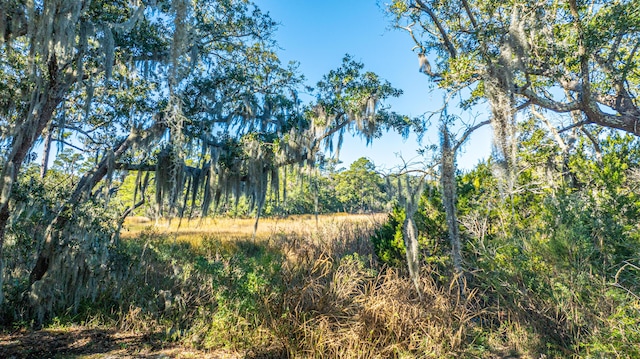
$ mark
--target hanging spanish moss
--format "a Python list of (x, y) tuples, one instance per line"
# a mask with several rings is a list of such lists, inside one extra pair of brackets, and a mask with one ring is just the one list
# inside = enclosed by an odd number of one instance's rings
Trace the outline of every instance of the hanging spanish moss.
[[(10, 155), (2, 158), (7, 164), (1, 164), (0, 185), (2, 193), (9, 193), (24, 159), (25, 149), (32, 148), (44, 129), (51, 126), (56, 116), (62, 120), (57, 124), (62, 134), (66, 125), (63, 102), (72, 101), (70, 94), (84, 94), (84, 116), (86, 121), (93, 113), (91, 105), (95, 86), (105, 86), (105, 81), (111, 80), (116, 64), (120, 70), (124, 65), (118, 61), (117, 35), (126, 35), (139, 22), (144, 8), (139, 1), (132, 1), (127, 8), (119, 9), (118, 18), (114, 19), (108, 9), (89, 13), (91, 1), (53, 0), (49, 1), (3, 2), (0, 6), (0, 28), (3, 51), (16, 51), (16, 55), (24, 57), (26, 63), (21, 81), (29, 84), (28, 90), (17, 94), (7, 108), (12, 128), (2, 134), (2, 140), (13, 144)], [(95, 296), (99, 288), (104, 286), (108, 247), (116, 227), (102, 225), (114, 214), (107, 213), (110, 196), (114, 193), (112, 181), (117, 162), (135, 140), (148, 137), (133, 132), (120, 143), (127, 143), (123, 151), (116, 155), (113, 148), (93, 148), (97, 159), (100, 152), (104, 153), (101, 165), (85, 173), (68, 200), (57, 209), (44, 234), (45, 243), (31, 272), (29, 297), (32, 310), (39, 321), (56, 310), (76, 310), (81, 299)], [(6, 211), (9, 205), (3, 196), (0, 200), (0, 211)], [(4, 276), (0, 272), (0, 304), (2, 301), (1, 280)], [(1, 227), (3, 237), (6, 226), (2, 222)]]
[(77, 311), (82, 300), (87, 299), (94, 300), (101, 291), (106, 289), (106, 285), (109, 281), (109, 249), (115, 234), (115, 218), (109, 218), (107, 213), (93, 213), (96, 208), (90, 205), (83, 206), (82, 211), (75, 211), (73, 219), (61, 228), (48, 228), (47, 235), (56, 237), (57, 245), (51, 247), (47, 271), (42, 278), (33, 281), (28, 296), (31, 315), (38, 323), (43, 323), (53, 312), (67, 311), (73, 313)]
[[(185, 184), (184, 167), (184, 163), (182, 159), (179, 155), (174, 146), (167, 145), (158, 153), (155, 173), (156, 173), (155, 183), (156, 185), (156, 211), (159, 216), (168, 215), (173, 215), (178, 203), (178, 198), (180, 198)], [(165, 201), (168, 207), (168, 213), (166, 213), (164, 207)]]
[(26, 91), (19, 91), (2, 103), (3, 126), (0, 141), (11, 144), (0, 161), (0, 305), (4, 299), (3, 285), (4, 271), (2, 261), (2, 252), (10, 210), (10, 195), (26, 156), (55, 116), (55, 109), (63, 102), (64, 96), (78, 78), (73, 75), (73, 62), (83, 45), (77, 41), (87, 41), (86, 37), (77, 36), (76, 25), (82, 23), (88, 4), (83, 1), (53, 0), (42, 2), (29, 1), (25, 2), (13, 1), (5, 2), (1, 5), (0, 20), (1, 25), (0, 43), (3, 53), (12, 54), (24, 59), (24, 63), (16, 68), (14, 63), (5, 63), (8, 68), (19, 69), (16, 79), (18, 87), (25, 86)]
[(517, 84), (515, 77), (518, 72), (524, 70), (524, 65), (522, 61), (529, 50), (529, 43), (524, 29), (526, 20), (521, 15), (521, 9), (517, 6), (513, 6), (509, 31), (501, 48), (498, 60), (489, 67), (487, 76), (485, 80), (485, 86), (487, 97), (491, 105), (492, 112), (491, 123), (494, 133), (494, 157), (496, 157), (499, 168), (495, 170), (497, 177), (502, 179), (506, 194), (510, 193), (513, 189), (517, 167), (517, 130), (515, 108), (515, 91)]
[[(207, 153), (208, 161), (200, 161), (201, 167), (187, 166), (173, 146), (166, 145), (158, 154), (156, 165), (156, 199), (157, 213), (164, 216), (183, 215), (190, 201), (192, 213), (199, 200), (202, 215), (206, 217), (212, 206), (215, 212), (221, 204), (232, 204), (237, 207), (241, 198), (247, 198), (250, 211), (254, 211), (259, 217), (268, 192), (278, 193), (280, 178), (278, 168), (274, 163), (275, 154), (272, 145), (263, 141), (256, 135), (248, 135), (238, 140), (228, 140), (225, 146), (212, 146)], [(174, 210), (180, 209), (179, 214)]]

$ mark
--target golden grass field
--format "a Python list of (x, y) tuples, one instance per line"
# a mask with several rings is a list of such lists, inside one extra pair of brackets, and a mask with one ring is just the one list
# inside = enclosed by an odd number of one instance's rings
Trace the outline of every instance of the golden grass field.
[[(150, 229), (172, 237), (177, 241), (186, 242), (197, 246), (204, 236), (213, 236), (221, 240), (252, 239), (254, 230), (255, 218), (230, 218), (222, 217), (216, 218), (159, 220), (156, 224), (156, 221), (145, 217), (129, 217), (125, 222), (121, 234), (121, 238), (134, 238), (144, 231)], [(377, 223), (386, 218), (386, 214), (375, 213), (371, 214), (354, 214), (339, 213), (333, 214), (318, 215), (317, 222), (315, 215), (294, 215), (284, 218), (260, 218), (255, 240), (268, 240), (279, 237), (295, 234), (302, 236), (307, 236), (319, 230), (330, 228), (340, 228), (348, 223), (361, 222)]]

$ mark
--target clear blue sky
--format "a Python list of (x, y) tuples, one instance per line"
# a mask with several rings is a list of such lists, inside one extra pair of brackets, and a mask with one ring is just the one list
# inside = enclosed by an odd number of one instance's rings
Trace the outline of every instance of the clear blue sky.
[[(279, 55), (284, 64), (289, 61), (300, 62), (300, 72), (306, 77), (308, 85), (314, 85), (329, 71), (339, 66), (344, 55), (348, 53), (365, 65), (365, 70), (374, 72), (405, 92), (403, 96), (388, 103), (395, 112), (414, 117), (439, 109), (442, 105), (443, 93), (432, 86), (427, 77), (418, 71), (417, 55), (411, 51), (414, 44), (406, 33), (391, 28), (391, 20), (375, 0), (254, 0), (258, 6), (280, 24), (276, 34), (276, 39), (281, 49)], [(358, 138), (347, 137), (340, 153), (340, 159), (345, 167), (360, 157), (368, 157), (380, 168), (391, 169), (403, 162), (396, 154), (401, 154), (405, 160), (419, 161), (416, 151), (420, 146), (413, 135), (405, 141), (396, 133), (388, 133), (368, 146)], [(490, 152), (491, 131), (487, 128), (477, 132), (465, 146), (457, 161), (461, 168), (470, 168)], [(438, 139), (436, 132), (437, 121), (433, 121), (431, 135), (424, 138), (422, 144), (427, 145)]]

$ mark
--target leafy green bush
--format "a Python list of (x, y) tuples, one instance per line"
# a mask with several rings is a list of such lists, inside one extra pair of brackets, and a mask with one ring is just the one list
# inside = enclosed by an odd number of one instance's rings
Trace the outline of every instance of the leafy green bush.
[(374, 234), (371, 238), (374, 248), (375, 253), (378, 257), (379, 261), (393, 267), (397, 267), (401, 268), (406, 266), (405, 247), (403, 237), (403, 226), (406, 216), (405, 211), (399, 207), (397, 205), (388, 216), (388, 220), (380, 229), (376, 230)]
[[(435, 187), (429, 186), (423, 193), (420, 199), (419, 206), (414, 218), (418, 231), (418, 241), (422, 255), (421, 261), (440, 266), (446, 266), (449, 256), (446, 222), (439, 191)], [(381, 262), (393, 267), (402, 268), (406, 267), (405, 246), (403, 236), (403, 228), (406, 217), (404, 209), (396, 205), (386, 221), (374, 234), (371, 239), (376, 254)]]

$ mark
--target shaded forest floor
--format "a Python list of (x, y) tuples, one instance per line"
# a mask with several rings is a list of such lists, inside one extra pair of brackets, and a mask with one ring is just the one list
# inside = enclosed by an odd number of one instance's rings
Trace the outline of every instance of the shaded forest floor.
[(34, 358), (53, 358), (57, 359), (68, 358), (86, 359), (149, 358), (218, 358), (230, 359), (246, 357), (245, 354), (234, 353), (221, 350), (211, 351), (196, 350), (177, 343), (167, 342), (163, 334), (128, 333), (106, 328), (102, 329), (76, 326), (59, 329), (45, 329), (37, 331), (22, 331), (0, 335), (0, 358)]

